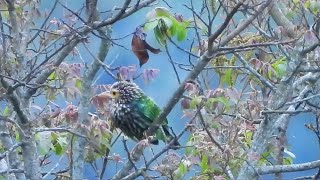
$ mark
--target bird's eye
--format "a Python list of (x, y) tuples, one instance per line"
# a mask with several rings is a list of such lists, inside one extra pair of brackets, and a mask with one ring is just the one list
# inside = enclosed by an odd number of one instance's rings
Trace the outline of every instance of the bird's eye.
[(114, 90), (112, 90), (111, 93), (112, 98), (114, 98), (118, 97), (119, 94), (118, 91)]

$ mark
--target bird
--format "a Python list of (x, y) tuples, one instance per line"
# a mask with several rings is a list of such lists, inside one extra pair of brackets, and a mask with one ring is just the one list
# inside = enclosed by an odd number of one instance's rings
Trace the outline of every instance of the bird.
[[(158, 116), (162, 111), (152, 98), (146, 95), (135, 83), (127, 81), (118, 81), (111, 85), (110, 92), (110, 96), (112, 100), (110, 116), (113, 126), (119, 129), (128, 137), (136, 141), (140, 141), (146, 138), (145, 133), (147, 129), (151, 126), (153, 122)], [(166, 143), (172, 142), (170, 141), (176, 138), (170, 134), (169, 129), (168, 122), (166, 118), (162, 124), (155, 133), (155, 138), (152, 139), (150, 143), (157, 145), (160, 139)], [(174, 140), (173, 144), (175, 147), (180, 145), (177, 140)]]

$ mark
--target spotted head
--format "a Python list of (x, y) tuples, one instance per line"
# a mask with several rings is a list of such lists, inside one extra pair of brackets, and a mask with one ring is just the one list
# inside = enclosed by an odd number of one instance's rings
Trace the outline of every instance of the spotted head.
[(111, 98), (115, 100), (118, 103), (130, 103), (130, 102), (143, 96), (144, 94), (142, 90), (135, 84), (131, 82), (124, 81), (120, 81), (113, 84), (110, 89), (110, 94)]

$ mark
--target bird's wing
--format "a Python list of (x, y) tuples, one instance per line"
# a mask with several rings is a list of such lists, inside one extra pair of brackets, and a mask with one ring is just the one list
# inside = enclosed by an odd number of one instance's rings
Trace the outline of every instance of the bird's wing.
[[(142, 117), (151, 125), (152, 123), (157, 117), (160, 114), (161, 110), (150, 97), (145, 96), (134, 102), (134, 103), (138, 109), (139, 112)], [(160, 126), (155, 135), (156, 135), (157, 139), (159, 139), (165, 141), (166, 141), (166, 134), (162, 128), (164, 127), (162, 126)], [(163, 125), (167, 124), (167, 118), (163, 123)]]
[[(137, 101), (135, 103), (137, 106), (141, 116), (145, 117), (147, 121), (151, 124), (157, 117), (160, 114), (161, 110), (150, 97), (146, 96), (141, 98)], [(162, 124), (167, 124), (167, 120), (164, 120), (166, 121)]]

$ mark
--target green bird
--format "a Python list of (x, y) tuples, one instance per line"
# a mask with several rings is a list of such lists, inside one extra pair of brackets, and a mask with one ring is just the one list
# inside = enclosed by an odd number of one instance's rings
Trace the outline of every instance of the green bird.
[[(125, 135), (132, 139), (137, 141), (145, 139), (145, 133), (146, 131), (157, 117), (160, 114), (161, 110), (151, 98), (144, 94), (144, 92), (135, 84), (131, 82), (124, 81), (120, 81), (115, 83), (111, 86), (110, 93), (112, 100), (111, 115), (111, 119), (115, 127), (120, 129)], [(155, 139), (150, 142), (153, 144), (158, 144), (158, 140), (162, 140), (166, 143), (170, 142), (174, 138), (169, 132), (169, 128), (167, 124), (167, 120), (166, 118), (162, 125), (158, 129), (155, 134)], [(174, 144), (177, 147), (179, 144), (176, 140)]]

